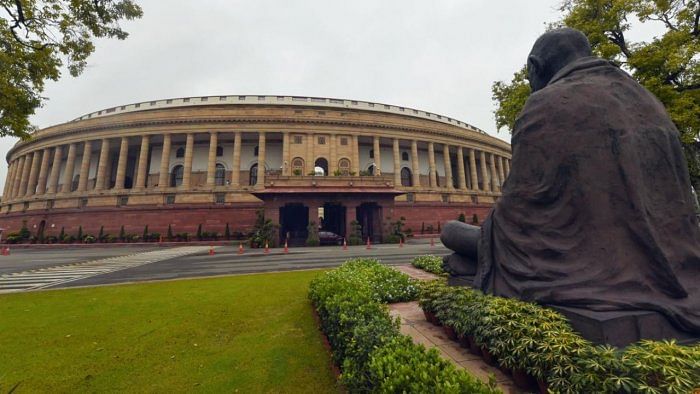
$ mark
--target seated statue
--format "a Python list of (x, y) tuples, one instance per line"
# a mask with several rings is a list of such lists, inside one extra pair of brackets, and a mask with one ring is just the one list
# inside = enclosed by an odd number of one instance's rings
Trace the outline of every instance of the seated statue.
[(548, 32), (537, 40), (528, 57), (527, 70), (532, 92), (515, 124), (512, 137), (512, 167), (499, 199), (481, 228), (453, 221), (444, 227), (443, 242), (457, 252), (445, 259), (445, 266), (453, 275), (474, 275), (473, 286), (488, 293), (546, 304), (600, 311), (642, 310), (659, 312), (680, 330), (700, 335), (700, 228), (695, 213), (688, 172), (677, 130), (662, 104), (648, 91), (622, 70), (605, 60), (593, 56), (587, 39), (580, 31), (565, 28)]

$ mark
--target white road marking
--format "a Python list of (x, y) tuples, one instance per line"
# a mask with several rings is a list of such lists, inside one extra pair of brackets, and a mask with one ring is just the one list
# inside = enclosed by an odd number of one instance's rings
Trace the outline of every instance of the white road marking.
[(42, 289), (53, 286), (112, 272), (178, 257), (208, 251), (210, 246), (187, 246), (139, 253), (102, 259), (38, 269), (24, 272), (0, 275), (0, 293), (4, 293)]

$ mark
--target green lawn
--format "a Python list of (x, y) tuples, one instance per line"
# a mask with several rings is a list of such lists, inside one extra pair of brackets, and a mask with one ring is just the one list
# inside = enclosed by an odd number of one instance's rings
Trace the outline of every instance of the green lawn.
[(330, 360), (312, 316), (312, 308), (307, 298), (308, 283), (320, 271), (303, 271), (290, 273), (238, 276), (217, 278), (0, 295), (0, 392), (7, 392), (17, 385), (16, 392), (71, 392), (96, 391), (181, 392), (185, 391), (222, 392), (338, 392), (330, 367)]

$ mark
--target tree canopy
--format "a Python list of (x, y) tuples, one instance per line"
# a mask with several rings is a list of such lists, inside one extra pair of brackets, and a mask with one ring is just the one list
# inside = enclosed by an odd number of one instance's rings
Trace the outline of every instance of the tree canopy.
[(24, 139), (29, 138), (32, 127), (28, 119), (45, 100), (41, 95), (47, 80), (59, 80), (63, 66), (74, 76), (78, 76), (85, 69), (87, 57), (95, 50), (93, 42), (95, 38), (110, 38), (125, 39), (129, 34), (119, 27), (120, 20), (131, 20), (142, 16), (142, 9), (130, 0), (0, 0), (0, 136), (16, 136)]
[[(627, 71), (641, 84), (657, 96), (664, 105), (679, 131), (687, 158), (692, 181), (696, 189), (700, 189), (700, 71), (700, 0), (566, 0), (559, 6), (564, 17), (550, 27), (566, 26), (580, 30), (587, 36), (596, 55), (609, 60)], [(525, 66), (514, 75), (510, 82), (497, 81), (492, 86), (493, 97), (498, 106), (495, 112), (497, 127), (511, 130), (530, 92), (526, 78)], [(655, 37), (648, 42), (634, 42), (627, 38), (634, 19), (642, 23), (657, 22), (664, 26), (663, 34)]]

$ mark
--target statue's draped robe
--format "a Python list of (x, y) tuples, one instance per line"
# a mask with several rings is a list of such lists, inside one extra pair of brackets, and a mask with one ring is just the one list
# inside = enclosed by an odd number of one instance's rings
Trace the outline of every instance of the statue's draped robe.
[(486, 292), (549, 304), (580, 307), (601, 311), (614, 310), (652, 310), (660, 312), (682, 330), (700, 333), (700, 231), (694, 209), (688, 173), (677, 130), (659, 101), (624, 72), (604, 60), (591, 57), (574, 62), (557, 73), (547, 86), (530, 97), (516, 122), (512, 139), (512, 167), (495, 208), (483, 225), (479, 248), (479, 266), (474, 285)]

